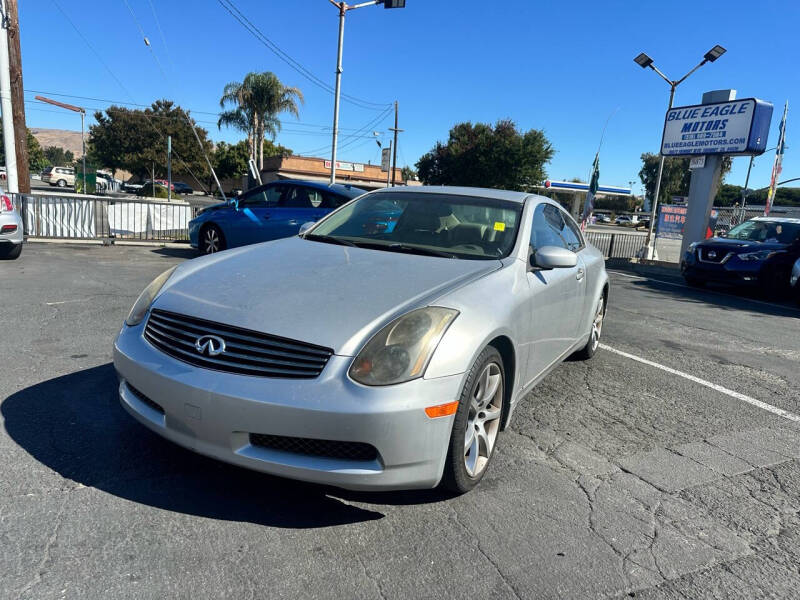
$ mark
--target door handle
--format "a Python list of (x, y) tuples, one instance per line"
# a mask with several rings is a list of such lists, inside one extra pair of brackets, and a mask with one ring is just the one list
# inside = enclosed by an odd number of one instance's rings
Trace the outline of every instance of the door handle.
[(299, 221), (295, 219), (291, 219), (293, 220), (288, 221), (288, 224), (292, 226), (298, 225), (299, 223)]
[(576, 278), (577, 280), (581, 280), (584, 278), (585, 272), (582, 268), (580, 270), (579, 268), (576, 274)]

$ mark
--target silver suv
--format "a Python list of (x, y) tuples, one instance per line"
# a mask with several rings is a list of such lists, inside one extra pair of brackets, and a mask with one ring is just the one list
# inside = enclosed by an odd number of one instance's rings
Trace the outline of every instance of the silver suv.
[(74, 187), (75, 183), (75, 173), (73, 168), (69, 167), (47, 167), (42, 173), (42, 181), (48, 183), (52, 186), (65, 187), (69, 186)]
[(0, 259), (15, 259), (19, 257), (21, 253), (23, 240), (23, 223), (19, 212), (16, 211), (13, 203), (9, 196), (2, 194), (0, 197)]

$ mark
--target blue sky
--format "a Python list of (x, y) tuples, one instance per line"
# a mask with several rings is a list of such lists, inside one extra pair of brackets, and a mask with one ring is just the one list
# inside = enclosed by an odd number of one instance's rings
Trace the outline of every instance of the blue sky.
[[(775, 103), (769, 146), (774, 146), (784, 101), (790, 100), (786, 154), (782, 179), (800, 176), (800, 141), (795, 152), (791, 149), (795, 124), (800, 127), (797, 26), (800, 21), (800, 3), (793, 0), (734, 1), (697, 3), (604, 1), (540, 2), (529, 0), (479, 1), (409, 0), (402, 11), (368, 7), (349, 13), (345, 30), (343, 93), (378, 104), (400, 101), (400, 136), (398, 164), (412, 164), (438, 140), (445, 140), (451, 125), (464, 120), (490, 122), (511, 117), (522, 129), (543, 128), (557, 152), (547, 170), (551, 179), (587, 178), (605, 120), (612, 114), (601, 153), (601, 183), (621, 186), (634, 179), (639, 192), (640, 153), (658, 150), (669, 88), (653, 71), (640, 69), (631, 59), (642, 50), (648, 53), (668, 76), (677, 80), (717, 42), (729, 51), (715, 63), (704, 66), (677, 89), (676, 105), (698, 104), (703, 91), (733, 87), (741, 98), (754, 96)], [(228, 14), (217, 0), (85, 0), (77, 4), (59, 0), (31, 0), (20, 4), (20, 18), (25, 89), (144, 104), (165, 96), (189, 109), (214, 140), (237, 141), (243, 134), (215, 126), (222, 86), (254, 70), (272, 70), (285, 84), (301, 87), (306, 97), (299, 122), (287, 117), (277, 141), (300, 153), (329, 154), (333, 98), (276, 57)], [(327, 0), (234, 0), (234, 4), (275, 44), (323, 81), (333, 85), (338, 14)], [(379, 162), (379, 148), (370, 137), (376, 130), (387, 143), (392, 117), (388, 114), (355, 137), (343, 139), (339, 160)], [(28, 126), (79, 129), (78, 116), (32, 102), (26, 102)], [(344, 101), (341, 114), (342, 135), (352, 135), (382, 114)], [(750, 187), (767, 186), (774, 153), (756, 159)], [(748, 158), (737, 158), (727, 182), (743, 185)], [(63, 101), (104, 109), (109, 103), (57, 96)], [(66, 10), (77, 28), (90, 42), (93, 51), (58, 10)], [(143, 42), (140, 27), (151, 41), (152, 54)]]

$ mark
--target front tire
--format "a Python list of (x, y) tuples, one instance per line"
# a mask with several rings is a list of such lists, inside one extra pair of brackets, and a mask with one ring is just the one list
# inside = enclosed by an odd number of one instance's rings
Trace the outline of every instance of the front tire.
[(461, 393), (451, 435), (442, 482), (443, 487), (455, 493), (462, 494), (471, 490), (481, 481), (493, 456), (505, 409), (505, 376), (503, 360), (496, 348), (489, 346), (482, 351), (471, 368)]
[(207, 255), (215, 253), (226, 249), (226, 243), (223, 233), (217, 225), (211, 224), (203, 228), (200, 235), (200, 249), (203, 254)]
[(58, 180), (57, 185), (60, 188), (65, 188), (66, 186), (67, 185), (65, 180), (61, 179), (62, 180)]
[[(4, 259), (13, 260), (18, 258), (21, 255), (22, 245), (21, 243), (19, 244), (0, 244), (0, 259)], [(7, 248), (8, 245), (11, 248)]]

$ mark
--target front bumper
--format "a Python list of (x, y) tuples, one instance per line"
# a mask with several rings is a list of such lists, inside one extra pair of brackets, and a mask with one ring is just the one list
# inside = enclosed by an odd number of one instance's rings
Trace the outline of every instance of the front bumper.
[[(19, 244), (23, 243), (24, 236), (22, 219), (17, 212), (5, 212), (0, 214), (0, 244)], [(13, 232), (5, 233), (1, 233), (4, 226), (16, 226), (16, 228)]]
[[(428, 419), (424, 407), (458, 400), (463, 376), (458, 375), (383, 387), (368, 387), (357, 384), (346, 376), (352, 357), (332, 356), (319, 378), (311, 380), (261, 378), (218, 372), (195, 367), (162, 354), (142, 337), (144, 324), (134, 327), (124, 326), (114, 345), (114, 363), (120, 378), (119, 394), (122, 405), (135, 419), (160, 435), (190, 450), (233, 464), (284, 477), (358, 490), (385, 490), (435, 487), (441, 479), (454, 417)], [(371, 444), (378, 452), (377, 460), (357, 460), (300, 454), (250, 444), (250, 433)]]
[(681, 263), (681, 270), (684, 275), (701, 281), (708, 282), (722, 283), (739, 286), (759, 286), (762, 282), (762, 269), (765, 265), (765, 261), (742, 261), (734, 256), (725, 262), (715, 263), (705, 262), (698, 260), (694, 252), (687, 252)]

